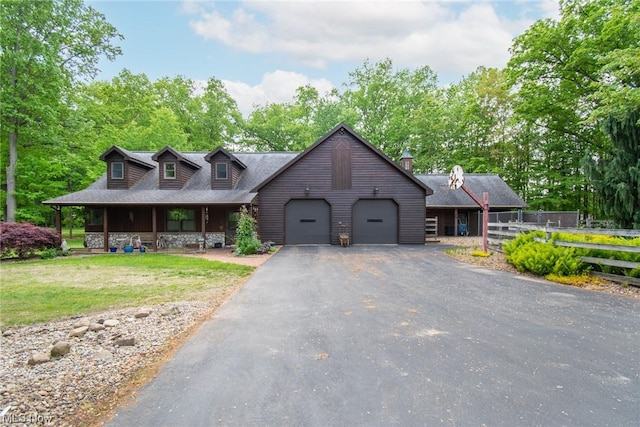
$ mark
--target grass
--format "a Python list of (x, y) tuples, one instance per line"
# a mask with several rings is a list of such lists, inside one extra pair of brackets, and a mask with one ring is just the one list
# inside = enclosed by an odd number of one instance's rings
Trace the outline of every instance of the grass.
[(197, 258), (163, 254), (105, 254), (101, 255), (64, 257), (47, 260), (34, 260), (3, 263), (1, 267), (0, 306), (0, 325), (11, 325), (28, 324), (109, 309), (187, 300), (207, 300), (223, 295), (238, 284), (253, 271), (252, 267)]
[(84, 228), (74, 228), (70, 234), (69, 228), (63, 228), (61, 237), (66, 240), (69, 248), (83, 248), (84, 246), (85, 231)]

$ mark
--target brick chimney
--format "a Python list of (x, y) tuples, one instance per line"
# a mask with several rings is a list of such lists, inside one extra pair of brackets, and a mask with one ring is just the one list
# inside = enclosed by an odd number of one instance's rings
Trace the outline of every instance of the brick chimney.
[(400, 160), (400, 166), (405, 170), (408, 172), (413, 173), (413, 156), (409, 153), (408, 149), (405, 149)]

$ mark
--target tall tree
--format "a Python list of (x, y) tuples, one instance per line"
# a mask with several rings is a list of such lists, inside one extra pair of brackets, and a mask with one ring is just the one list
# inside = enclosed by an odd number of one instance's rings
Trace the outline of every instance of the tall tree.
[(346, 89), (343, 95), (343, 100), (347, 108), (355, 113), (359, 117), (353, 128), (392, 158), (398, 160), (415, 135), (412, 125), (416, 119), (414, 113), (418, 111), (422, 105), (425, 95), (437, 89), (437, 78), (435, 73), (427, 66), (414, 70), (405, 69), (395, 70), (390, 58), (374, 64), (366, 60), (364, 65), (349, 74), (349, 80), (346, 84)]
[(45, 0), (37, 1), (3, 0), (0, 4), (0, 42), (1, 50), (0, 67), (0, 103), (2, 132), (7, 141), (8, 163), (6, 170), (6, 221), (16, 221), (17, 192), (16, 174), (21, 150), (28, 146), (37, 146), (52, 140), (51, 135), (47, 135), (58, 121), (61, 108), (61, 101), (75, 80), (95, 76), (98, 59), (104, 55), (112, 61), (121, 51), (119, 47), (112, 44), (112, 40), (122, 38), (115, 28), (106, 21), (104, 16), (79, 0)]
[[(545, 20), (537, 22), (515, 40), (508, 69), (516, 94), (516, 113), (536, 142), (532, 159), (531, 177), (534, 201), (528, 200), (532, 207), (559, 209), (579, 209), (586, 213), (595, 211), (593, 190), (584, 169), (583, 158), (603, 157), (612, 143), (598, 121), (623, 112), (618, 101), (622, 98), (635, 100), (624, 105), (638, 105), (638, 95), (631, 87), (617, 84), (634, 66), (638, 69), (638, 16), (639, 0), (561, 0), (561, 20)], [(603, 94), (612, 95), (604, 99)]]
[(627, 113), (622, 120), (612, 116), (608, 119), (605, 127), (612, 140), (612, 146), (606, 155), (592, 162), (591, 173), (595, 187), (601, 195), (605, 214), (623, 228), (631, 228), (640, 229), (640, 106), (633, 112)]
[(228, 93), (219, 79), (211, 78), (208, 81), (201, 99), (203, 110), (203, 115), (201, 119), (201, 124), (203, 127), (203, 139), (198, 141), (194, 145), (193, 149), (206, 149), (210, 150), (217, 146), (232, 145), (236, 143), (239, 139), (243, 123), (243, 118), (237, 107), (237, 103)]
[(255, 149), (273, 151), (300, 151), (305, 149), (340, 122), (350, 122), (348, 111), (342, 103), (336, 89), (322, 97), (314, 87), (308, 85), (298, 88), (293, 102), (289, 103), (268, 104), (255, 109), (246, 122), (244, 128), (245, 138), (244, 144)]

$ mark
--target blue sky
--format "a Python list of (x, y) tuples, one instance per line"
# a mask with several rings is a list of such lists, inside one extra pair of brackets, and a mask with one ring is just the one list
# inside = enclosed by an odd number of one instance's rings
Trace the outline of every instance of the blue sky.
[(441, 84), (455, 82), (480, 66), (503, 67), (508, 59), (512, 40), (538, 19), (558, 16), (558, 0), (471, 1), (459, 0), (436, 1), (428, 0), (306, 0), (208, 1), (94, 0), (87, 3), (106, 16), (125, 38), (120, 44), (124, 53), (113, 62), (101, 61), (98, 80), (110, 80), (125, 68), (134, 73), (145, 73), (151, 80), (179, 75), (202, 82), (214, 77), (222, 81), (245, 115), (255, 106), (273, 102), (290, 102), (298, 86), (312, 84), (322, 95), (334, 87), (340, 89), (348, 79), (348, 73), (361, 66), (367, 59), (374, 62), (390, 57), (395, 67), (412, 69), (428, 65), (437, 73)]

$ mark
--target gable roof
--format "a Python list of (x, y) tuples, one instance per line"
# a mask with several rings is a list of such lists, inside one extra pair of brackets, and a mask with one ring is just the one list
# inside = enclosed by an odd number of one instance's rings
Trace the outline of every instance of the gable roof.
[(174, 156), (178, 161), (187, 165), (195, 169), (200, 169), (202, 166), (194, 162), (185, 157), (180, 153), (168, 146), (165, 147), (152, 155), (151, 159), (157, 162), (160, 156), (167, 152)]
[(278, 177), (281, 173), (288, 169), (303, 159), (336, 133), (342, 130), (348, 132), (351, 136), (378, 155), (381, 158), (398, 171), (426, 191), (426, 195), (432, 194), (433, 190), (426, 184), (411, 173), (402, 168), (368, 141), (363, 138), (344, 123), (340, 123), (309, 147), (283, 166), (276, 172), (253, 189), (256, 193), (262, 188)]
[(217, 154), (220, 153), (224, 154), (229, 160), (237, 165), (242, 169), (246, 169), (246, 165), (242, 162), (235, 156), (220, 146), (219, 148), (215, 149), (209, 153), (205, 156), (205, 160), (210, 163), (212, 158), (213, 157)]
[[(526, 208), (527, 204), (496, 174), (465, 174), (465, 184), (475, 195), (481, 199), (484, 192), (489, 193), (489, 208)], [(433, 189), (433, 194), (427, 198), (426, 204), (428, 208), (480, 208), (468, 194), (462, 189), (454, 190), (450, 189), (448, 185), (449, 174), (430, 174), (428, 175), (416, 175), (417, 178)]]
[(114, 145), (102, 154), (99, 159), (106, 162), (106, 159), (110, 154), (114, 152), (118, 153), (123, 156), (125, 160), (135, 163), (150, 169), (155, 167), (155, 165), (151, 163), (140, 157), (137, 153), (129, 151), (123, 148)]
[(106, 172), (86, 189), (45, 201), (44, 204), (66, 206), (91, 205), (99, 206), (108, 205), (170, 205), (181, 204), (185, 205), (208, 204), (240, 204), (251, 203), (258, 194), (251, 190), (299, 153), (283, 153), (279, 152), (259, 153), (235, 153), (235, 158), (246, 167), (234, 188), (229, 190), (212, 190), (210, 169), (205, 159), (206, 153), (202, 152), (181, 153), (184, 160), (199, 167), (182, 189), (170, 190), (159, 190), (159, 170), (151, 152), (129, 152), (141, 161), (150, 165), (154, 168), (144, 175), (134, 186), (127, 190), (107, 189), (107, 177)]

